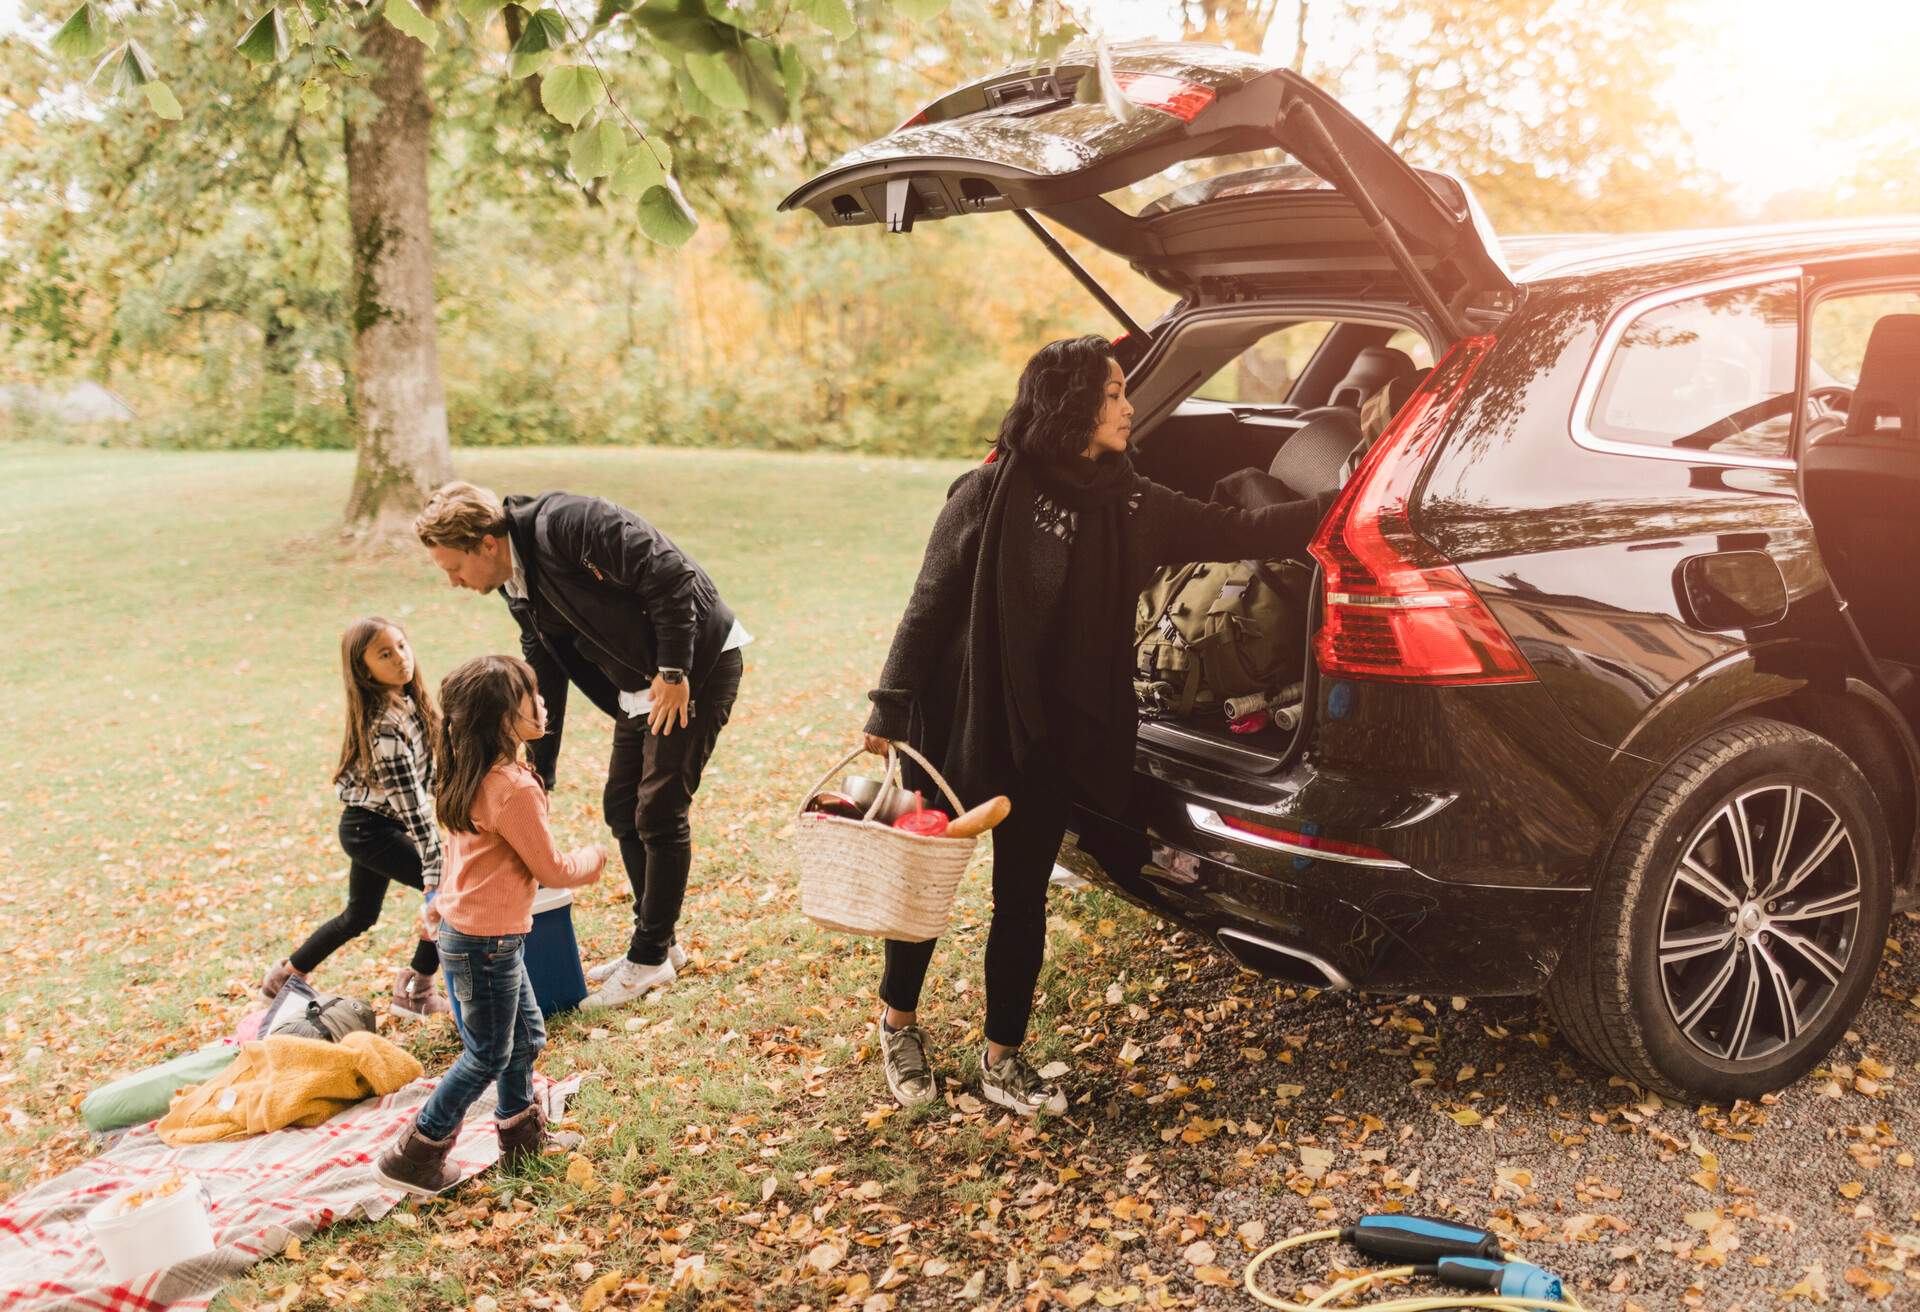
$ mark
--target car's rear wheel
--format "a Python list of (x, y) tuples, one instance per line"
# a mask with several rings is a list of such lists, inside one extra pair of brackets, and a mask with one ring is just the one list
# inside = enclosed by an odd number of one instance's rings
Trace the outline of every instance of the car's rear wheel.
[(1820, 1060), (1856, 1013), (1879, 963), (1890, 915), (1892, 856), (1884, 820), (1864, 774), (1836, 745), (1814, 733), (1778, 721), (1750, 719), (1722, 728), (1692, 747), (1662, 773), (1637, 805), (1613, 845), (1577, 933), (1548, 985), (1548, 1002), (1567, 1040), (1594, 1061), (1651, 1089), (1721, 1101), (1758, 1096), (1792, 1082)]

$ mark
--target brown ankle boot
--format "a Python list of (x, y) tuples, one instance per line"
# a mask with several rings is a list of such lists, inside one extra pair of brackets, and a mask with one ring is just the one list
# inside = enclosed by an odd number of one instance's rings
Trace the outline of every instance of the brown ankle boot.
[(283, 989), (290, 978), (297, 975), (305, 980), (306, 976), (292, 967), (290, 961), (284, 960), (270, 968), (262, 981), (261, 993), (270, 1002)]
[(432, 977), (418, 973), (410, 968), (402, 968), (395, 980), (391, 996), (391, 1011), (416, 1019), (424, 1019), (451, 1013), (451, 1007), (446, 997), (434, 988)]
[(435, 1141), (423, 1136), (415, 1122), (409, 1124), (400, 1137), (381, 1154), (374, 1168), (374, 1174), (382, 1183), (419, 1197), (430, 1197), (442, 1193), (459, 1181), (459, 1173), (446, 1160), (458, 1132), (442, 1141)]
[(500, 1144), (500, 1166), (511, 1173), (517, 1171), (530, 1161), (537, 1159), (545, 1149), (548, 1139), (538, 1103), (529, 1106), (510, 1118), (494, 1121)]

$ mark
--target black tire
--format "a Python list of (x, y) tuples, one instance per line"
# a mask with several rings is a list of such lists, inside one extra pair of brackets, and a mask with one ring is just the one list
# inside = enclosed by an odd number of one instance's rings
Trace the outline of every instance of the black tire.
[[(1725, 1103), (1777, 1090), (1803, 1075), (1822, 1058), (1849, 1024), (1870, 987), (1884, 947), (1891, 907), (1892, 853), (1886, 825), (1865, 775), (1835, 744), (1802, 728), (1773, 720), (1748, 719), (1720, 728), (1686, 751), (1657, 777), (1619, 831), (1582, 916), (1579, 930), (1549, 982), (1546, 1000), (1565, 1038), (1586, 1057), (1650, 1090)], [(1849, 911), (1849, 877), (1859, 893)], [(1752, 872), (1753, 883), (1734, 882), (1740, 872)], [(1774, 858), (1784, 834), (1787, 851)]]

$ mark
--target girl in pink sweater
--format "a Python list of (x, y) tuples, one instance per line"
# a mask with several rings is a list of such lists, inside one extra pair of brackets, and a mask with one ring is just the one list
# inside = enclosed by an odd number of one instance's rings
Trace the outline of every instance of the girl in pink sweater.
[(543, 1019), (522, 959), (536, 885), (576, 888), (598, 880), (608, 857), (597, 843), (562, 854), (549, 831), (546, 792), (523, 758), (525, 744), (545, 734), (545, 711), (531, 667), (519, 659), (494, 654), (471, 660), (450, 673), (440, 686), (443, 723), (436, 749), (436, 801), (440, 823), (449, 833), (446, 867), (438, 896), (428, 907), (448, 985), (460, 1001), (463, 1051), (405, 1132), (376, 1163), (375, 1174), (385, 1183), (421, 1197), (441, 1193), (458, 1178), (445, 1161), (466, 1111), (491, 1082), (498, 1091), (494, 1122), (509, 1170), (541, 1152), (545, 1132), (532, 1091), (531, 1068), (545, 1041)]

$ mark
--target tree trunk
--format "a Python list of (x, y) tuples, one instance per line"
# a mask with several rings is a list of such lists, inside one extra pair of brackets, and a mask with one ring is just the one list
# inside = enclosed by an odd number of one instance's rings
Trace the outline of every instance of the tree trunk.
[(346, 532), (363, 540), (403, 539), (426, 493), (452, 476), (445, 398), (438, 362), (428, 190), (432, 111), (423, 74), (425, 47), (387, 22), (373, 22), (359, 50), (374, 70), (367, 86), (378, 106), (368, 113), (346, 119), (345, 134), (351, 250), (352, 357), (358, 427), (356, 474), (346, 511)]

